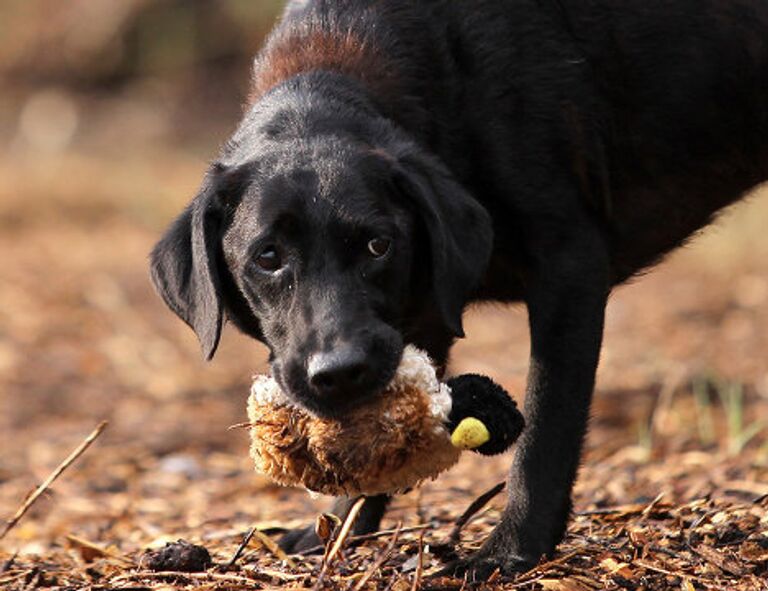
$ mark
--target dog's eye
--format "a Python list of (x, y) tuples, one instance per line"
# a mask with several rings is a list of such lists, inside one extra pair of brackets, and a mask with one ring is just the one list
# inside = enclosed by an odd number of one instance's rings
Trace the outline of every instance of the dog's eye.
[(257, 255), (256, 260), (257, 265), (263, 270), (269, 272), (274, 272), (280, 269), (282, 265), (282, 262), (280, 256), (275, 247), (271, 246), (266, 248)]
[(368, 250), (371, 255), (376, 258), (380, 258), (386, 255), (389, 251), (391, 244), (391, 240), (384, 238), (379, 237), (373, 239), (368, 242)]

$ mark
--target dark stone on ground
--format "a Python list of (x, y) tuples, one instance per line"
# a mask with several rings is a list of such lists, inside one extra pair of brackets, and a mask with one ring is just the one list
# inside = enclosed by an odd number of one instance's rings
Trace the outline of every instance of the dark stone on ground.
[(163, 548), (146, 552), (143, 557), (142, 563), (147, 569), (157, 572), (203, 572), (213, 565), (211, 557), (206, 547), (192, 544), (182, 539), (173, 543), (169, 543)]

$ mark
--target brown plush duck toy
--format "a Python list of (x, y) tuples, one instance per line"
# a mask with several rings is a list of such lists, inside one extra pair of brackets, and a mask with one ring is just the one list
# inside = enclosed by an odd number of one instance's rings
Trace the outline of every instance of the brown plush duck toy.
[(380, 396), (340, 418), (328, 419), (315, 416), (291, 402), (270, 376), (256, 376), (248, 402), (251, 433), (251, 455), (258, 469), (280, 484), (302, 486), (314, 492), (337, 496), (344, 495), (392, 493), (405, 490), (436, 476), (456, 463), (462, 449), (471, 449), (486, 455), (501, 453), (510, 447), (521, 433), (524, 421), (515, 403), (502, 388), (485, 376), (463, 375), (441, 384), (426, 353), (408, 345), (393, 380)]

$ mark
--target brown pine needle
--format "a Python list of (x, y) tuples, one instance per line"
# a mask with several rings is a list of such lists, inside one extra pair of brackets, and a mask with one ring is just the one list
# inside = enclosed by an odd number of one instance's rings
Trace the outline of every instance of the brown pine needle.
[(253, 536), (272, 554), (280, 560), (285, 562), (288, 567), (293, 568), (295, 567), (295, 563), (279, 546), (273, 539), (261, 531), (256, 527), (253, 532)]
[(328, 562), (332, 561), (339, 552), (351, 529), (365, 501), (365, 497), (360, 497), (350, 510), (343, 524), (339, 534), (328, 556)]
[(362, 591), (366, 584), (370, 579), (386, 562), (390, 558), (400, 534), (402, 527), (402, 522), (399, 522), (386, 548), (366, 572), (362, 578), (356, 584), (352, 591)]
[(0, 534), (0, 541), (15, 526), (37, 500), (67, 468), (77, 460), (101, 434), (108, 424), (108, 421), (102, 421), (94, 430), (46, 479), (22, 504), (13, 516), (7, 522), (4, 528)]
[(410, 591), (416, 591), (420, 588), (423, 572), (423, 559), (424, 543), (423, 545), (424, 532), (422, 531), (419, 537), (418, 558), (416, 570), (413, 583)]
[[(364, 542), (382, 537), (388, 536), (394, 533), (395, 529), (389, 529), (385, 530), (381, 530), (367, 534), (363, 534), (355, 536), (349, 536), (347, 540), (347, 546), (358, 545)], [(400, 534), (425, 530), (431, 527), (429, 524), (422, 524), (420, 525), (411, 526), (401, 528)], [(301, 555), (307, 555), (318, 552), (324, 549), (325, 545), (318, 545), (301, 551)]]
[(71, 534), (67, 534), (65, 537), (68, 542), (74, 547), (84, 550), (90, 551), (96, 555), (110, 558), (128, 565), (133, 565), (133, 561), (125, 557), (110, 549), (75, 535)]
[(234, 554), (225, 567), (230, 568), (235, 564), (242, 554), (250, 542), (254, 535), (257, 530), (257, 526), (253, 526), (247, 533), (239, 545)]
[(11, 569), (15, 561), (18, 556), (18, 549), (14, 554), (9, 557), (0, 567), (0, 574), (7, 572)]
[(644, 508), (641, 514), (643, 517), (647, 517), (653, 512), (664, 497), (666, 493), (661, 492)]
[(334, 559), (341, 549), (365, 501), (365, 496), (360, 496), (351, 508), (344, 521), (337, 537), (323, 561), (323, 566), (313, 589), (321, 589), (325, 578), (331, 566)]
[(469, 506), (456, 522), (454, 527), (449, 537), (449, 542), (454, 545), (459, 539), (460, 534), (464, 526), (489, 502), (505, 489), (505, 482), (500, 482), (492, 488), (481, 495), (474, 501)]
[(191, 581), (206, 582), (219, 581), (233, 583), (246, 584), (252, 587), (256, 581), (255, 579), (224, 573), (215, 573), (211, 572), (199, 573), (189, 573), (177, 571), (168, 571), (152, 572), (142, 571), (140, 572), (131, 572), (125, 573), (116, 577), (111, 580), (112, 585), (128, 581), (139, 580), (158, 580)]
[(683, 572), (674, 572), (657, 566), (647, 561), (637, 559), (632, 561), (631, 565), (636, 565), (644, 569), (660, 573), (672, 577), (684, 578), (697, 581), (698, 582), (707, 583), (707, 580), (691, 574)]

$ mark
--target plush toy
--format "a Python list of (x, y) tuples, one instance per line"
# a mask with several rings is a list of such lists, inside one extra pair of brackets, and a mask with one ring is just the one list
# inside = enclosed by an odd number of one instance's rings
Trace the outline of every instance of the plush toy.
[(523, 428), (523, 419), (515, 403), (500, 386), (485, 376), (463, 375), (440, 384), (428, 355), (412, 346), (407, 346), (394, 378), (383, 394), (338, 419), (319, 418), (290, 402), (272, 377), (256, 376), (248, 403), (251, 434), (251, 454), (257, 469), (282, 485), (301, 485), (311, 491), (336, 496), (345, 495), (391, 493), (407, 489), (436, 476), (457, 462), (461, 449), (471, 449), (486, 455), (501, 453), (514, 443)]

